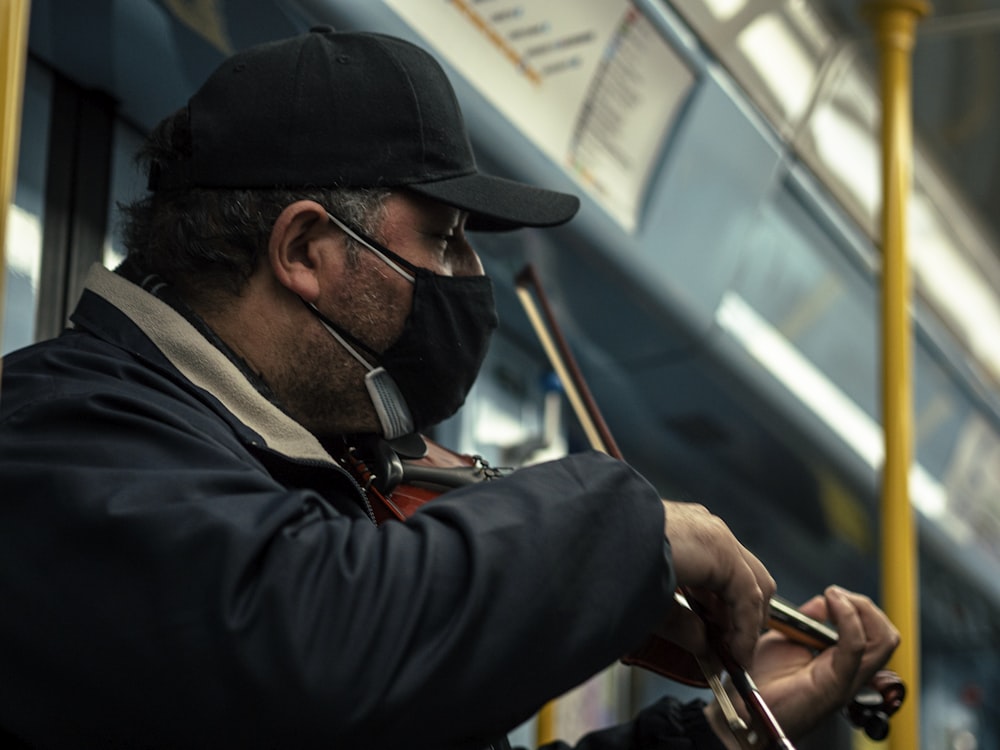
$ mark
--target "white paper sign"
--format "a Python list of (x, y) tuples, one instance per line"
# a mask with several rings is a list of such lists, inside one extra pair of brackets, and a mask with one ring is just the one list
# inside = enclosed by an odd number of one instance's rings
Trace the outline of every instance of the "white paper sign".
[(693, 82), (693, 74), (630, 0), (385, 0), (388, 5), (425, 38), (435, 53), (455, 67), (489, 102), (554, 161), (568, 171), (627, 231), (635, 230), (647, 184), (676, 111)]

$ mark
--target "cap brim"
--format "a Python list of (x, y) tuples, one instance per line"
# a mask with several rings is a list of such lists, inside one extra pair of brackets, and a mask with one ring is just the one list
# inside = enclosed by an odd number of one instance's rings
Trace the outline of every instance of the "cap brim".
[(410, 184), (408, 188), (428, 197), (469, 212), (466, 228), (471, 231), (504, 231), (527, 227), (548, 227), (560, 225), (572, 219), (579, 209), (580, 201), (576, 196), (539, 188), (522, 183), (490, 175), (473, 174), (433, 182)]

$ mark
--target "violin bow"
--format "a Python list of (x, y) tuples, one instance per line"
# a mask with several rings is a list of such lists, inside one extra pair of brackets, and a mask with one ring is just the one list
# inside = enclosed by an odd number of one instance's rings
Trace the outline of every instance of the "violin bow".
[[(603, 418), (556, 320), (533, 265), (529, 263), (515, 276), (515, 290), (536, 335), (560, 381), (592, 448), (620, 460), (624, 458)], [(719, 647), (717, 654), (749, 711), (754, 714), (778, 750), (795, 750), (771, 712), (746, 670), (733, 660), (727, 649)], [(699, 659), (698, 664), (723, 713), (726, 722), (737, 741), (751, 748), (759, 746), (755, 731), (747, 726), (734, 707), (719, 677)], [(679, 604), (690, 609), (703, 620), (711, 636), (714, 631), (697, 602), (691, 597), (676, 595)]]

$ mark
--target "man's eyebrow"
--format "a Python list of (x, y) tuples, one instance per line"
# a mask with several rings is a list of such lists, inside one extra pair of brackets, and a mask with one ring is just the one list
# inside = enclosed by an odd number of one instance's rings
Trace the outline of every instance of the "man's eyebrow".
[(427, 221), (435, 225), (439, 225), (457, 226), (461, 221), (464, 212), (456, 208), (448, 207), (444, 207), (428, 212), (425, 215)]

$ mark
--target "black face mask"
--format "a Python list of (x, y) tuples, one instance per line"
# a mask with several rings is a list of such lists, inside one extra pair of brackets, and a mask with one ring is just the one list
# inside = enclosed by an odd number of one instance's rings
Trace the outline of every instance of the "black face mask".
[[(462, 405), (478, 374), (493, 331), (498, 325), (491, 280), (484, 276), (442, 276), (414, 265), (330, 215), (330, 220), (414, 284), (412, 308), (399, 337), (380, 355), (324, 316), (313, 305), (308, 305), (332, 335), (367, 369), (366, 386), (380, 420), (384, 438), (392, 439), (424, 430), (454, 414)], [(356, 350), (362, 349), (368, 356), (364, 356)]]

